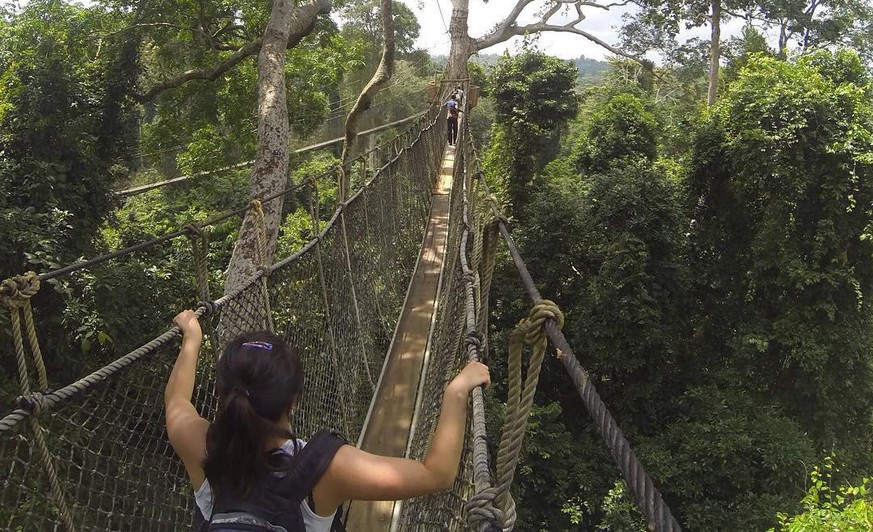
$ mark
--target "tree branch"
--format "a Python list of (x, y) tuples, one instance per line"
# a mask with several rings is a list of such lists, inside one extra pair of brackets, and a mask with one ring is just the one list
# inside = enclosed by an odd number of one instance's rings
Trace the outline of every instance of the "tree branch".
[(395, 30), (393, 16), (393, 0), (381, 0), (381, 11), (383, 42), (383, 53), (377, 71), (357, 99), (346, 120), (345, 140), (343, 146), (341, 162), (341, 175), (338, 193), (340, 202), (346, 201), (350, 191), (349, 160), (357, 138), (359, 121), (364, 112), (370, 107), (376, 94), (390, 79), (394, 73), (395, 41)]
[[(236, 51), (231, 55), (222, 60), (211, 68), (189, 70), (176, 77), (156, 84), (144, 93), (135, 95), (135, 99), (142, 104), (154, 99), (157, 95), (166, 90), (178, 87), (189, 81), (196, 80), (214, 80), (248, 57), (259, 54), (263, 40), (259, 39), (248, 43), (240, 48), (230, 48)], [(294, 47), (314, 29), (317, 14), (330, 13), (330, 0), (319, 0), (296, 9), (292, 17), (300, 18), (303, 25), (299, 31), (295, 31), (289, 36), (287, 47), (289, 49)]]
[(259, 40), (248, 43), (229, 56), (218, 63), (210, 69), (205, 69), (189, 70), (176, 77), (156, 84), (143, 94), (135, 95), (136, 100), (141, 103), (145, 103), (154, 99), (157, 95), (166, 90), (178, 87), (191, 80), (215, 80), (225, 72), (229, 70), (248, 57), (258, 54), (261, 48), (262, 40)]
[[(533, 33), (544, 32), (559, 32), (579, 35), (617, 55), (637, 62), (648, 69), (652, 69), (652, 62), (638, 56), (622, 51), (590, 33), (575, 27), (586, 18), (581, 8), (597, 6), (601, 8), (608, 9), (607, 5), (624, 5), (632, 1), (627, 0), (621, 3), (602, 5), (589, 1), (569, 0), (553, 0), (554, 4), (543, 14), (538, 22), (521, 26), (517, 25), (515, 21), (525, 6), (531, 3), (530, 0), (520, 0), (510, 14), (489, 34), (473, 41), (475, 50), (479, 51), (507, 40), (515, 36), (522, 36)], [(549, 19), (555, 15), (563, 5), (573, 5), (576, 12), (576, 17), (568, 23), (561, 25), (548, 23)]]

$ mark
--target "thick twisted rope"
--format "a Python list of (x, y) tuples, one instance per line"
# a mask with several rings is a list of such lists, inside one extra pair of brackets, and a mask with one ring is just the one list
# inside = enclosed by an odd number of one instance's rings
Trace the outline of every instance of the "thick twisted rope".
[[(472, 393), (472, 428), (474, 494), (466, 503), (464, 507), (467, 522), (471, 529), (487, 532), (499, 532), (503, 530), (505, 521), (503, 513), (493, 505), (496, 491), (491, 484), (491, 471), (490, 467), (483, 391), (481, 387), (476, 387)], [(478, 317), (489, 310), (481, 305), (477, 295), (477, 273), (472, 266), (481, 262), (482, 244), (477, 244), (476, 221), (469, 218), (476, 213), (470, 209), (470, 187), (469, 174), (465, 173), (463, 183), (463, 200), (462, 220), (464, 228), (460, 240), (459, 255), (465, 292), (465, 328), (464, 345), (468, 360), (482, 360), (486, 339), (481, 329), (477, 329)], [(474, 239), (473, 246), (469, 245), (470, 238)], [(472, 247), (471, 254), (466, 250)]]
[[(40, 287), (40, 279), (33, 271), (4, 280), (0, 285), (0, 302), (9, 309), (20, 381), (20, 387), (23, 399), (31, 395), (21, 324), (20, 315), (23, 312), (28, 341), (34, 364), (37, 369), (38, 387), (45, 391), (48, 387), (47, 376), (33, 320), (30, 298), (37, 293)], [(37, 447), (41, 466), (48, 479), (53, 500), (63, 523), (68, 531), (74, 532), (76, 528), (62, 488), (41, 426), (36, 416), (30, 416), (29, 425)], [(37, 413), (42, 402), (36, 402)]]
[[(207, 233), (199, 226), (194, 223), (186, 227), (192, 248), (192, 255), (199, 301), (204, 302), (211, 301), (209, 286), (208, 265), (208, 258), (209, 242)], [(212, 319), (207, 319), (202, 322), (205, 337), (213, 339), (212, 323)]]
[(21, 333), (20, 316), (23, 314), (28, 341), (35, 366), (37, 371), (38, 387), (44, 390), (48, 388), (47, 375), (34, 324), (30, 300), (38, 291), (40, 287), (40, 280), (35, 272), (30, 271), (22, 275), (18, 275), (0, 282), (0, 303), (9, 309), (22, 394), (26, 395), (30, 393), (29, 378), (27, 370), (26, 354)]
[[(497, 456), (497, 487), (496, 504), (510, 519), (515, 517), (515, 506), (511, 499), (509, 491), (514, 478), (515, 471), (536, 389), (542, 364), (548, 343), (548, 339), (544, 329), (547, 320), (553, 320), (561, 327), (564, 321), (563, 313), (552, 301), (542, 300), (533, 307), (527, 318), (521, 321), (511, 333), (508, 366), (508, 397), (506, 406), (505, 421)], [(523, 388), (522, 387), (522, 354), (525, 345), (530, 345), (532, 352)]]
[(256, 252), (258, 259), (258, 268), (262, 274), (260, 278), (260, 289), (265, 321), (268, 329), (271, 332), (275, 330), (270, 303), (268, 280), (271, 260), (268, 254), (268, 239), (262, 201), (258, 199), (253, 199), (250, 204), (254, 217), (254, 221), (256, 228)]
[[(658, 532), (679, 532), (681, 528), (626, 439), (589, 379), (587, 372), (582, 368), (566, 339), (554, 322), (546, 321), (545, 327), (548, 337), (561, 353), (560, 360), (571, 378), (589, 413), (595, 422), (600, 433), (634, 496), (637, 505), (645, 517), (649, 528)], [(499, 223), (499, 230), (509, 250), (526, 290), (533, 301), (540, 301), (541, 297), (523, 260), (502, 218)], [(489, 189), (480, 170), (478, 175), (486, 193)], [(499, 216), (496, 205), (492, 204), (495, 216)]]

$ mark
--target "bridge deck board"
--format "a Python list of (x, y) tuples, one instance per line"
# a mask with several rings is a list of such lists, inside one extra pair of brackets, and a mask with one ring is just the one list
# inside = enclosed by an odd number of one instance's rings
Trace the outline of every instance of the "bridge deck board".
[[(435, 181), (429, 222), (408, 296), (401, 315), (380, 387), (376, 393), (376, 401), (360, 447), (369, 452), (389, 456), (404, 456), (409, 436), (419, 381), (431, 326), (440, 275), (445, 257), (450, 207), (449, 203), (454, 165), (454, 148), (446, 148), (440, 174)], [(388, 532), (395, 506), (393, 501), (354, 501), (351, 506), (346, 526), (349, 532)]]

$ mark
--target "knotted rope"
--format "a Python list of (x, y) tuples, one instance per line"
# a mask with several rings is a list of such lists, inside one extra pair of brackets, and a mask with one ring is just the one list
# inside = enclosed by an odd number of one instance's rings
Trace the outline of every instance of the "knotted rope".
[(275, 331), (270, 304), (268, 285), (268, 277), (271, 271), (270, 265), (272, 261), (267, 252), (268, 242), (264, 212), (262, 201), (256, 198), (249, 203), (253, 214), (256, 231), (256, 249), (258, 264), (258, 268), (262, 273), (260, 278), (261, 292), (261, 298), (263, 302), (266, 324), (269, 331)]
[[(186, 228), (188, 238), (191, 242), (193, 262), (198, 293), (199, 301), (204, 302), (211, 302), (209, 286), (208, 263), (208, 257), (209, 243), (208, 236), (201, 226), (194, 224), (190, 224)], [(207, 313), (202, 323), (205, 336), (212, 339), (213, 337), (211, 314)]]
[[(548, 343), (548, 339), (545, 329), (546, 321), (553, 320), (560, 329), (564, 322), (564, 316), (556, 304), (548, 300), (541, 300), (531, 310), (527, 318), (521, 321), (511, 333), (508, 366), (508, 375), (509, 385), (505, 421), (497, 456), (497, 480), (495, 501), (497, 506), (506, 516), (505, 529), (512, 530), (516, 518), (515, 505), (509, 491), (512, 483), (538, 381), (542, 363)], [(523, 389), (521, 384), (522, 362), (522, 354), (525, 345), (530, 345), (532, 352)]]
[(22, 275), (18, 275), (0, 282), (0, 303), (9, 309), (20, 381), (20, 387), (23, 396), (28, 396), (31, 392), (27, 367), (26, 354), (22, 336), (21, 317), (22, 313), (28, 340), (37, 374), (37, 388), (44, 390), (48, 388), (47, 375), (37, 337), (34, 325), (30, 300), (38, 291), (40, 287), (40, 280), (35, 272), (30, 271)]
[(24, 346), (20, 314), (23, 313), (24, 320), (29, 346), (37, 373), (37, 385), (42, 392), (48, 389), (47, 375), (34, 324), (30, 300), (40, 289), (40, 280), (36, 273), (31, 271), (5, 280), (0, 283), (0, 302), (9, 309), (22, 395), (22, 402), (33, 409), (29, 419), (29, 423), (39, 454), (41, 464), (44, 472), (48, 478), (55, 505), (67, 530), (73, 532), (76, 528), (57, 474), (44, 434), (37, 417), (42, 407), (42, 394), (31, 394), (27, 367), (26, 352)]

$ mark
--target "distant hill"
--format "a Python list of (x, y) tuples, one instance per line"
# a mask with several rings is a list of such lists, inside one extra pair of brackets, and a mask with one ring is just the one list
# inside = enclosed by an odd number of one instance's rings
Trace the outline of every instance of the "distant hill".
[[(580, 56), (579, 58), (570, 61), (574, 63), (578, 70), (578, 80), (579, 84), (585, 86), (599, 83), (604, 74), (610, 67), (608, 62)], [(479, 64), (488, 69), (496, 64), (501, 56), (498, 54), (478, 54), (471, 57), (471, 62)], [(443, 67), (447, 61), (447, 55), (435, 55), (431, 57), (432, 62), (439, 67)]]
[[(571, 60), (577, 68), (579, 73), (578, 78), (580, 85), (589, 85), (598, 83), (610, 66), (608, 62), (580, 56), (578, 59)], [(481, 65), (487, 69), (496, 65), (501, 55), (497, 54), (479, 54), (472, 57), (471, 61)], [(435, 64), (444, 65), (447, 60), (447, 56), (443, 55), (431, 56)]]

